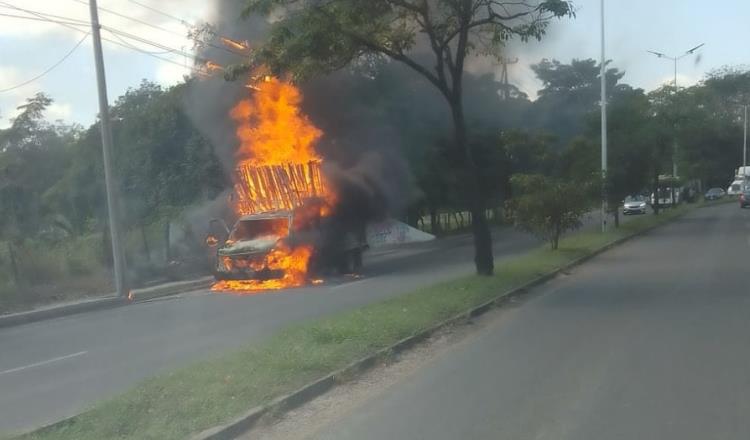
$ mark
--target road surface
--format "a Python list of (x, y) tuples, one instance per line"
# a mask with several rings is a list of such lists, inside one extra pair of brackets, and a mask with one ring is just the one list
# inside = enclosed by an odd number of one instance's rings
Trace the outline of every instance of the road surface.
[(740, 210), (733, 204), (697, 210), (672, 224), (608, 252), (538, 289), (517, 307), (501, 310), (469, 337), (440, 353), (409, 375), (361, 400), (359, 404), (312, 430), (299, 425), (300, 436), (290, 437), (320, 440), (419, 439), (443, 440), (466, 439), (633, 440), (750, 439), (750, 286), (748, 274), (750, 247), (750, 210)]
[[(94, 402), (125, 390), (146, 377), (191, 361), (203, 359), (260, 339), (291, 323), (352, 308), (406, 292), (419, 287), (473, 272), (473, 249), (470, 236), (462, 235), (430, 242), (377, 251), (366, 257), (366, 273), (362, 279), (333, 280), (331, 284), (249, 296), (240, 296), (202, 291), (119, 308), (98, 311), (8, 328), (0, 329), (0, 433), (31, 429), (78, 413)], [(517, 254), (538, 244), (535, 239), (509, 229), (496, 230), (495, 251), (499, 258)]]

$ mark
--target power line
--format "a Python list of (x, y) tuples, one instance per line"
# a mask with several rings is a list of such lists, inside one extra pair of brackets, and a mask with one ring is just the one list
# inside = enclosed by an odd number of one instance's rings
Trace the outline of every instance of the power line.
[[(116, 11), (99, 6), (99, 10), (103, 11), (116, 16), (139, 23), (146, 26), (159, 30), (163, 32), (182, 37), (185, 37), (185, 34), (179, 33), (163, 27), (144, 21), (140, 19), (123, 14)], [(88, 5), (88, 2), (84, 0), (70, 0), (84, 5)]]
[(38, 75), (28, 80), (11, 87), (3, 89), (0, 89), (0, 93), (3, 93), (17, 89), (33, 82), (41, 78), (53, 70), (61, 64), (71, 56), (76, 50), (85, 40), (90, 34), (88, 31), (75, 45), (75, 46), (60, 59), (48, 68)]
[(80, 23), (72, 21), (54, 20), (47, 18), (43, 18), (33, 17), (18, 15), (4, 13), (0, 13), (0, 17), (5, 17), (30, 20), (59, 24), (78, 25), (82, 25), (85, 23)]
[[(111, 33), (116, 33), (137, 41), (156, 47), (160, 49), (182, 55), (186, 55), (186, 53), (174, 48), (168, 46), (164, 44), (152, 41), (109, 26), (100, 25), (101, 28), (107, 30)], [(0, 4), (8, 5), (14, 9), (45, 18), (53, 17), (55, 19), (67, 20), (68, 22), (90, 26), (89, 22), (79, 20), (71, 18), (58, 16), (51, 14), (26, 9), (11, 5), (8, 3), (0, 1)]]
[[(175, 49), (160, 43), (140, 37), (134, 36), (125, 32), (109, 26), (101, 25), (101, 28), (108, 30), (111, 32), (115, 32), (127, 37), (158, 48), (166, 52), (172, 52), (179, 55), (191, 57), (194, 56), (181, 50)], [(67, 21), (74, 25), (85, 25), (89, 27), (90, 23), (85, 21), (67, 17), (25, 9), (8, 3), (0, 1), (0, 4), (3, 4), (10, 8), (46, 18), (52, 17), (62, 21)], [(99, 9), (117, 16), (123, 18), (139, 23), (143, 25), (182, 37), (187, 37), (178, 33), (142, 20), (108, 9), (100, 7)], [(241, 58), (245, 58), (245, 54), (239, 53), (224, 46), (196, 39), (196, 40), (210, 47), (221, 50)], [(88, 4), (85, 0), (71, 0), (83, 4)]]
[[(46, 17), (46, 14), (18, 7), (3, 1), (0, 1), (0, 5), (1, 5), (33, 15), (45, 21), (55, 23), (75, 31), (86, 33), (88, 32), (74, 26), (58, 20), (53, 20)], [(118, 42), (110, 39), (101, 38), (103, 40), (115, 45), (129, 49), (134, 50), (157, 59), (183, 67), (183, 64), (136, 48)]]
[(139, 2), (134, 0), (128, 0), (128, 1), (141, 7), (150, 10), (159, 14), (177, 21), (186, 26), (191, 27), (195, 26), (185, 20), (175, 16)]
[[(184, 38), (186, 35), (179, 33), (134, 17), (101, 7), (99, 9), (106, 12), (125, 19), (133, 21), (152, 28)], [(201, 43), (205, 44), (210, 47), (221, 50), (236, 56), (242, 57), (246, 56), (244, 54), (237, 52), (227, 47), (221, 45), (217, 45), (206, 41), (195, 39)], [(164, 15), (164, 13), (136, 2), (134, 3), (161, 14)], [(181, 20), (183, 24), (190, 28), (195, 26)], [(86, 0), (71, 0), (83, 4), (87, 4)], [(167, 16), (174, 19), (175, 18), (167, 14)]]
[[(74, 23), (77, 24), (89, 26), (90, 24), (88, 21), (67, 17), (57, 15), (48, 13), (38, 13), (45, 16), (45, 18)], [(7, 8), (25, 12), (29, 13), (36, 12), (36, 11), (27, 10), (23, 8), (14, 5), (6, 2), (0, 2)]]
[[(121, 30), (107, 26), (101, 25), (101, 28), (111, 33), (120, 35), (129, 39), (137, 41), (146, 44), (150, 45), (159, 49), (179, 55), (188, 56), (193, 56), (192, 54), (183, 51), (179, 49), (176, 49), (161, 43), (155, 42)], [(195, 57), (196, 59), (200, 59), (199, 57)]]
[[(130, 2), (151, 11), (164, 16), (181, 23), (182, 24), (189, 28), (195, 28), (196, 26), (190, 23), (185, 20), (134, 0), (127, 0)], [(206, 41), (195, 39), (197, 41), (213, 48), (221, 50), (240, 57), (245, 57), (245, 54), (233, 50), (227, 47), (221, 45), (217, 45)], [(145, 22), (139, 20), (132, 17), (105, 9), (100, 7), (100, 9), (109, 12), (127, 19), (133, 20), (154, 28), (162, 30), (162, 31), (175, 33), (164, 28)], [(71, 0), (81, 3), (85, 3), (85, 0)]]
[(111, 35), (121, 42), (123, 46), (124, 45), (131, 49), (145, 54), (152, 55), (163, 55), (167, 54), (174, 53), (172, 50), (154, 51), (147, 51), (131, 44), (121, 37), (116, 33), (111, 31), (112, 30), (107, 30), (109, 33)]

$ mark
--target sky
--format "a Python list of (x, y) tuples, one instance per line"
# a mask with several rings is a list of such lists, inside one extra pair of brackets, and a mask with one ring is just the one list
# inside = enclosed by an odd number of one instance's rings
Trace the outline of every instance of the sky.
[[(750, 28), (745, 21), (750, 14), (750, 2), (743, 0), (726, 0), (718, 7), (709, 6), (710, 2), (694, 0), (606, 0), (606, 57), (612, 60), (612, 65), (626, 72), (623, 82), (649, 90), (673, 79), (673, 63), (647, 53), (652, 50), (676, 56), (702, 43), (706, 45), (695, 54), (684, 58), (678, 64), (678, 83), (682, 86), (697, 83), (707, 72), (728, 65), (746, 65), (749, 57), (743, 43), (750, 40)], [(9, 17), (0, 15), (0, 128), (7, 126), (25, 99), (42, 90), (56, 100), (47, 113), (48, 119), (89, 125), (98, 113), (92, 42), (85, 25), (78, 31), (55, 24)], [(211, 22), (214, 12), (211, 0), (99, 0), (101, 25), (181, 50), (190, 51), (193, 43), (186, 38), (186, 23)], [(529, 66), (547, 57), (563, 61), (600, 57), (600, 0), (575, 0), (576, 17), (554, 22), (543, 42), (511, 43), (507, 55), (520, 61), (509, 68), (510, 81), (534, 98), (539, 85)], [(184, 75), (190, 73), (190, 61), (185, 55), (154, 53), (163, 51), (120, 35), (116, 36), (105, 30), (102, 37), (131, 47), (125, 47), (104, 40), (104, 54), (110, 103), (144, 78), (168, 86), (181, 81)], [(14, 7), (85, 21), (89, 20), (87, 0), (0, 0), (0, 14), (30, 16)], [(41, 78), (24, 86), (3, 92), (40, 74), (64, 57), (82, 39), (80, 46), (64, 61)], [(471, 63), (470, 69), (476, 72), (499, 72), (499, 66), (488, 60)], [(136, 3), (149, 6), (172, 17), (141, 6)], [(135, 21), (109, 12), (104, 9), (139, 20)], [(131, 48), (152, 53), (145, 54)]]

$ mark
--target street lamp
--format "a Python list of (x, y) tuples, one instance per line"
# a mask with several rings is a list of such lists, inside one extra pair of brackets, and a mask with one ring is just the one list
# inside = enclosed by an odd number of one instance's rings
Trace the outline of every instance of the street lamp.
[[(675, 93), (677, 90), (677, 62), (681, 59), (687, 56), (692, 54), (700, 48), (706, 44), (701, 42), (701, 44), (690, 49), (682, 54), (678, 56), (669, 56), (663, 53), (649, 50), (647, 52), (655, 55), (659, 58), (670, 60), (674, 62), (674, 85)], [(677, 166), (675, 158), (676, 152), (676, 145), (675, 148), (675, 153), (673, 156), (673, 171), (672, 173), (674, 178), (677, 178)]]
[(687, 56), (692, 54), (701, 47), (705, 45), (705, 43), (701, 43), (701, 44), (691, 49), (680, 55), (675, 57), (666, 55), (666, 54), (654, 51), (648, 50), (647, 52), (655, 55), (659, 58), (670, 60), (674, 62), (674, 86), (677, 91), (677, 62), (681, 59)]
[(747, 126), (748, 105), (743, 105), (744, 114), (743, 127), (743, 177), (746, 173), (747, 161), (747, 132), (748, 124)]
[(601, 58), (600, 62), (601, 92), (601, 170), (603, 182), (602, 193), (601, 222), (602, 232), (606, 232), (607, 228), (607, 203), (606, 184), (607, 162), (607, 135), (606, 100), (606, 80), (605, 49), (605, 0), (601, 0)]

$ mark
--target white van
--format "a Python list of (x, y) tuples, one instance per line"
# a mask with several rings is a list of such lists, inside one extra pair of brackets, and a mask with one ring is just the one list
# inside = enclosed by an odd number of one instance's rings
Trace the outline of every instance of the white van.
[(746, 184), (744, 179), (738, 179), (733, 181), (731, 185), (728, 187), (727, 192), (728, 195), (737, 195), (741, 193), (742, 193), (743, 189), (745, 188)]

